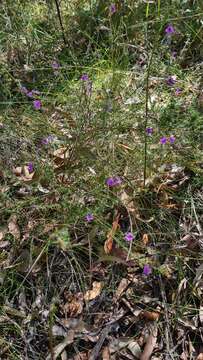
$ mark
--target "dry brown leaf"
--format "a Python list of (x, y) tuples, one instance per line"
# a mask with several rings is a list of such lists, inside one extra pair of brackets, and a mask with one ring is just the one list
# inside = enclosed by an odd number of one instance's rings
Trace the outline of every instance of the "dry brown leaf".
[(128, 279), (124, 278), (123, 278), (119, 284), (114, 296), (114, 301), (117, 301), (125, 290), (126, 290), (130, 282)]
[(118, 229), (120, 228), (119, 223), (118, 224), (120, 215), (117, 215), (116, 219), (113, 221), (112, 228), (108, 233), (107, 236), (107, 240), (105, 242), (104, 246), (104, 250), (106, 254), (110, 254), (112, 250), (113, 246), (113, 239), (117, 230)]
[(64, 160), (65, 159), (69, 157), (69, 152), (67, 147), (64, 147), (60, 148), (54, 151), (53, 155), (55, 156), (53, 157), (59, 158)]
[(153, 312), (148, 311), (144, 311), (142, 314), (143, 317), (151, 321), (155, 321), (156, 320), (160, 317), (160, 313), (159, 312), (151, 311)]
[(132, 353), (135, 358), (135, 359), (139, 359), (141, 354), (141, 349), (139, 345), (136, 341), (132, 340), (128, 345), (127, 347), (130, 352)]
[(109, 348), (107, 346), (105, 347), (104, 348), (102, 352), (102, 360), (110, 360), (111, 359), (110, 354)]
[(199, 318), (202, 325), (203, 325), (203, 306), (200, 306), (199, 313)]
[(10, 245), (10, 242), (7, 240), (3, 241), (1, 241), (0, 244), (0, 249), (4, 249)]
[(154, 327), (151, 332), (151, 333), (148, 338), (144, 348), (144, 350), (140, 357), (140, 360), (150, 360), (151, 356), (157, 341), (157, 332), (158, 334), (157, 326), (154, 326)]
[(68, 360), (68, 355), (65, 349), (61, 354), (61, 360)]
[(120, 195), (120, 199), (123, 204), (130, 213), (132, 213), (136, 212), (136, 209), (134, 203), (132, 199), (125, 191), (124, 189)]
[(89, 356), (88, 352), (82, 352), (78, 353), (78, 354), (74, 356), (73, 360), (88, 360), (89, 358)]
[(145, 246), (149, 243), (149, 235), (145, 233), (144, 235), (143, 233), (142, 241)]
[(201, 353), (197, 356), (196, 360), (203, 360), (203, 353)]
[(17, 176), (20, 176), (22, 172), (22, 167), (17, 167), (13, 169), (13, 173)]
[(13, 169), (13, 173), (17, 176), (22, 180), (26, 182), (30, 181), (32, 180), (35, 173), (34, 171), (30, 173), (29, 171), (29, 167), (27, 165), (23, 166), (17, 167)]
[(74, 295), (68, 295), (70, 296), (66, 295), (67, 302), (62, 307), (65, 315), (71, 317), (75, 317), (81, 314), (83, 310), (83, 305), (84, 305), (83, 301), (83, 297), (82, 293), (78, 293)]
[(12, 215), (9, 220), (8, 225), (9, 233), (12, 234), (15, 239), (18, 240), (20, 239), (20, 231), (17, 221), (17, 217), (16, 215)]
[(7, 228), (5, 227), (3, 228), (1, 228), (0, 231), (0, 240), (1, 242), (4, 238), (7, 232)]
[(103, 283), (101, 282), (94, 281), (92, 286), (92, 290), (89, 290), (85, 293), (84, 298), (87, 302), (88, 301), (95, 299), (98, 296), (100, 295), (103, 285)]

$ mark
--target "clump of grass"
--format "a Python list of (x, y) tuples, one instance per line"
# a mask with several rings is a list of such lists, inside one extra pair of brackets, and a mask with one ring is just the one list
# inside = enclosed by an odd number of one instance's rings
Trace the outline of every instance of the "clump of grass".
[[(201, 259), (187, 247), (185, 256), (179, 246), (183, 234), (182, 225), (187, 217), (195, 222), (202, 216), (201, 175), (201, 150), (197, 141), (201, 128), (202, 115), (197, 108), (195, 98), (198, 94), (199, 73), (191, 50), (199, 37), (201, 29), (199, 4), (195, 4), (188, 17), (185, 5), (152, 4), (136, 3), (129, 1), (125, 4), (84, 3), (67, 4), (55, 2), (56, 7), (44, 3), (22, 4), (18, 1), (2, 5), (3, 15), (0, 20), (4, 28), (2, 35), (2, 79), (0, 131), (0, 145), (1, 217), (2, 227), (8, 227), (0, 263), (4, 269), (1, 285), (1, 302), (17, 309), (22, 308), (22, 297), (24, 296), (25, 313), (32, 318), (22, 331), (22, 322), (18, 318), (1, 327), (0, 332), (5, 342), (15, 344), (8, 349), (9, 359), (20, 359), (24, 353), (24, 340), (29, 334), (29, 323), (34, 335), (26, 351), (29, 358), (43, 358), (53, 345), (51, 332), (54, 321), (62, 316), (61, 308), (64, 292), (68, 289), (72, 294), (83, 293), (91, 286), (93, 280), (103, 279), (103, 271), (108, 274), (101, 303), (95, 301), (96, 310), (107, 311), (121, 278), (130, 276), (130, 261), (134, 260), (134, 276), (143, 282), (142, 273), (145, 264), (153, 270), (148, 285), (141, 286), (137, 298), (132, 285), (133, 297), (138, 305), (144, 289), (171, 309), (165, 316), (168, 328), (175, 327), (172, 335), (175, 339), (180, 318), (196, 316), (201, 299), (195, 291), (190, 295), (196, 267)], [(107, 237), (119, 214), (119, 219), (113, 241), (114, 253), (106, 254), (104, 250)], [(17, 223), (21, 235), (19, 240), (9, 232), (9, 219), (12, 214), (17, 215)], [(31, 161), (33, 176), (28, 182), (21, 174), (16, 176), (15, 168), (26, 166)], [(91, 307), (83, 311), (85, 320), (94, 323), (94, 312)], [(183, 64), (192, 62), (195, 68), (186, 70)], [(173, 30), (171, 34), (165, 30), (173, 20)], [(186, 287), (183, 295), (178, 285), (184, 282)], [(198, 204), (198, 209), (194, 212), (193, 197)], [(149, 238), (149, 244), (143, 244), (144, 235)], [(53, 312), (48, 310), (51, 302), (55, 303)], [(50, 317), (45, 319), (40, 315), (48, 312)], [(36, 298), (41, 301), (39, 310), (36, 305)], [(36, 100), (40, 101), (39, 107), (34, 106)], [(157, 286), (156, 275), (160, 281)]]

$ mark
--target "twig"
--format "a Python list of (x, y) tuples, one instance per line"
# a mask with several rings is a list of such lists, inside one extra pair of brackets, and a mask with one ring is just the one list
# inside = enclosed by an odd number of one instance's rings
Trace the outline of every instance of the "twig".
[(57, 11), (57, 13), (59, 21), (61, 28), (63, 38), (64, 42), (65, 46), (67, 42), (66, 41), (64, 26), (63, 25), (62, 18), (59, 5), (58, 2), (58, 0), (54, 0), (55, 2), (56, 7)]

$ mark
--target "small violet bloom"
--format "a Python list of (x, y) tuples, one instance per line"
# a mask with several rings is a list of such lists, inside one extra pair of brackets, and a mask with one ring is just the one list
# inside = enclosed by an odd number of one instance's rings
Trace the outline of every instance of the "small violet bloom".
[(28, 92), (29, 92), (27, 88), (24, 86), (23, 85), (20, 89), (20, 90), (22, 94), (26, 94), (26, 96)]
[(172, 134), (169, 138), (169, 141), (172, 145), (175, 141), (176, 139)]
[(147, 127), (146, 130), (147, 135), (152, 135), (153, 131), (153, 128), (151, 127)]
[(127, 232), (124, 237), (125, 240), (129, 242), (133, 241), (135, 237), (134, 236), (131, 232)]
[(177, 56), (177, 52), (176, 51), (172, 51), (171, 56), (173, 60), (176, 60)]
[(110, 14), (113, 15), (116, 11), (116, 4), (112, 3), (109, 8)]
[(81, 78), (79, 79), (83, 81), (88, 81), (89, 80), (89, 76), (86, 74), (82, 74)]
[(167, 78), (169, 79), (166, 80), (167, 85), (171, 86), (175, 85), (176, 81), (177, 83), (176, 76), (171, 76)]
[(60, 65), (57, 61), (53, 61), (51, 66), (52, 66), (53, 71), (54, 70), (58, 70), (60, 66)]
[(120, 185), (122, 183), (122, 179), (119, 177), (109, 177), (108, 179), (107, 177), (106, 184), (106, 185), (110, 187), (114, 187)]
[(143, 270), (143, 275), (147, 276), (151, 274), (152, 272), (152, 268), (149, 266), (151, 265), (145, 264)]
[(34, 170), (34, 167), (32, 162), (29, 162), (27, 166), (29, 174), (30, 172), (31, 174)]
[(160, 142), (162, 145), (166, 144), (167, 140), (168, 139), (164, 136), (165, 137), (160, 138)]
[(165, 32), (167, 35), (171, 35), (175, 33), (175, 30), (173, 26), (174, 25), (168, 24), (166, 28), (165, 27)]
[(177, 88), (175, 91), (175, 95), (178, 96), (182, 93), (182, 89), (181, 88)]
[(48, 145), (52, 140), (53, 142), (54, 137), (51, 135), (49, 135), (49, 136), (41, 140), (41, 144), (46, 145)]
[(33, 105), (35, 109), (36, 110), (40, 110), (42, 105), (40, 100), (35, 100), (33, 101)]
[(90, 213), (89, 213), (85, 216), (85, 220), (88, 222), (92, 222), (94, 219), (94, 215)]
[(30, 98), (33, 98), (33, 91), (31, 91), (33, 90), (29, 91), (25, 94)]

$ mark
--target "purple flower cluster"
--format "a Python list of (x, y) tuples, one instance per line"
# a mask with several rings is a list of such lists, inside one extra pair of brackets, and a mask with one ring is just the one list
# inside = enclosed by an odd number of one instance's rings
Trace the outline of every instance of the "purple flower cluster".
[[(24, 86), (23, 85), (20, 89), (21, 93), (32, 99), (33, 98), (34, 98), (40, 95), (40, 92), (38, 90), (32, 89), (34, 90), (29, 90)], [(39, 99), (35, 99), (34, 101), (33, 99), (33, 106), (35, 110), (39, 110), (41, 109), (42, 105), (41, 101)]]
[(129, 232), (127, 232), (124, 237), (124, 239), (128, 242), (130, 242), (134, 240), (135, 236), (134, 237), (133, 233)]
[(91, 222), (94, 220), (94, 215), (92, 213), (88, 213), (85, 217), (86, 222), (90, 223)]
[(149, 264), (145, 264), (143, 270), (143, 275), (148, 276), (152, 273), (152, 269)]
[(147, 135), (152, 135), (153, 133), (153, 128), (151, 127), (147, 127), (146, 130)]
[(173, 76), (169, 76), (166, 80), (166, 82), (168, 86), (172, 86), (176, 84), (177, 80), (176, 81), (176, 77), (174, 74)]
[(182, 89), (181, 88), (177, 88), (175, 91), (175, 95), (177, 96), (181, 95), (182, 91)]
[(47, 136), (47, 137), (42, 139), (41, 142), (42, 145), (47, 145), (54, 140), (54, 139), (53, 135), (51, 135)]
[(82, 74), (80, 78), (81, 81), (88, 81), (89, 79), (89, 78), (88, 74)]
[(58, 70), (60, 68), (60, 64), (56, 61), (53, 61), (51, 65), (53, 70)]
[(175, 34), (176, 30), (175, 32), (175, 29), (172, 24), (168, 24), (166, 28), (165, 27), (165, 31), (166, 35), (170, 36), (174, 34)]
[(29, 162), (27, 166), (29, 174), (30, 173), (31, 174), (34, 170), (34, 166), (32, 162)]
[(24, 94), (30, 98), (34, 98), (36, 96), (40, 95), (40, 92), (38, 90), (32, 89), (34, 90), (29, 90), (24, 86), (23, 85), (20, 89), (21, 93)]
[(160, 138), (160, 144), (165, 145), (168, 141), (171, 145), (172, 144), (174, 143), (176, 139), (175, 136), (172, 135), (168, 138), (164, 136)]
[(92, 94), (92, 82), (89, 78), (88, 74), (82, 74), (80, 78), (80, 80), (84, 82), (85, 84), (85, 92), (88, 97), (90, 97)]
[(122, 179), (120, 177), (116, 176), (114, 177), (110, 177), (106, 179), (106, 185), (110, 187), (114, 187), (118, 186), (122, 184)]
[(113, 3), (109, 6), (109, 11), (112, 16), (115, 12), (116, 14), (116, 5), (117, 4)]

